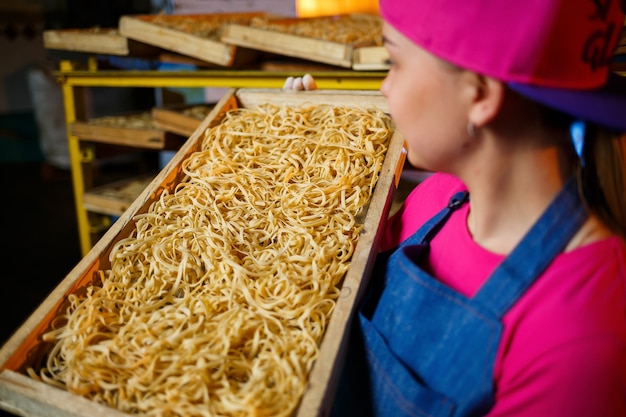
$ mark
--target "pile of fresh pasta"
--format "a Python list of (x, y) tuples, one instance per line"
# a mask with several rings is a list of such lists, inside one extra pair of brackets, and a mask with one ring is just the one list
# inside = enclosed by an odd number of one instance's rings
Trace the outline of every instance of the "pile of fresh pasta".
[(268, 104), (255, 109), (242, 108), (229, 111), (218, 125), (206, 130), (201, 149), (181, 162), (186, 177), (170, 192), (164, 191), (145, 213), (136, 215), (133, 233), (117, 243), (110, 253), (111, 268), (100, 272), (102, 282), (88, 288), (84, 296), (70, 295), (68, 311), (54, 319), (53, 329), (43, 337), (54, 345), (41, 369), (28, 372), (33, 377), (122, 411), (150, 416), (288, 416), (295, 412), (339, 294), (341, 281), (349, 265), (361, 228), (358, 218), (365, 210), (378, 178), (392, 132), (390, 119), (382, 111), (319, 104), (297, 107)]

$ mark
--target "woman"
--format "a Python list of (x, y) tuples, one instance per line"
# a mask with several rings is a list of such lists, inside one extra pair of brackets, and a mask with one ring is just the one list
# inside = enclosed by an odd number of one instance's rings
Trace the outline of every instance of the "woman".
[(367, 298), (359, 310), (336, 403), (336, 415), (423, 416), (626, 416), (626, 134), (626, 90), (622, 79), (610, 74), (609, 65), (625, 18), (617, 0), (530, 0), (522, 3), (497, 0), (381, 0), (385, 44), (392, 64), (381, 88), (398, 129), (405, 135), (411, 165), (436, 173), (421, 183), (407, 198), (400, 212), (389, 221)]

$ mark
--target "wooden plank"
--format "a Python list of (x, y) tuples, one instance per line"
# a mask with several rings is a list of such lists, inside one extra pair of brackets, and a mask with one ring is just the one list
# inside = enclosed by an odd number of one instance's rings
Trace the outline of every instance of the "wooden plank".
[(103, 143), (150, 149), (163, 149), (165, 142), (165, 131), (154, 129), (136, 129), (120, 127), (101, 126), (93, 125), (87, 122), (73, 122), (70, 127), (72, 134), (78, 137), (82, 140)]
[(132, 55), (138, 56), (155, 55), (162, 49), (121, 36), (117, 28), (92, 28), (90, 29), (75, 29), (47, 30), (43, 32), (44, 48), (51, 49), (64, 50), (89, 53), (117, 55), (123, 56)]
[(64, 416), (115, 417), (126, 417), (130, 415), (108, 407), (101, 405), (46, 384), (39, 383), (28, 377), (12, 371), (4, 370), (0, 375), (0, 407), (17, 415), (32, 416), (47, 416), (51, 417)]
[(165, 131), (154, 124), (149, 111), (129, 114), (109, 116), (74, 122), (70, 126), (71, 133), (82, 140), (103, 143), (149, 149), (156, 149), (177, 148), (184, 139), (175, 134)]
[(276, 33), (262, 29), (233, 24), (225, 26), (222, 41), (232, 44), (297, 58), (302, 58), (347, 68), (352, 67), (352, 47), (347, 45), (283, 33)]
[(156, 107), (152, 109), (151, 113), (154, 124), (161, 129), (177, 134), (189, 137), (195, 131), (210, 112), (214, 108), (214, 104), (200, 104), (196, 105), (183, 106), (175, 108), (162, 108)]
[(356, 49), (353, 54), (353, 70), (386, 70), (390, 68), (389, 59), (389, 55), (385, 47), (381, 46), (374, 46), (370, 47), (363, 47)]
[(103, 214), (115, 216), (121, 216), (132, 204), (152, 180), (154, 175), (130, 178), (90, 189), (83, 194), (83, 205), (87, 210)]
[[(171, 192), (186, 177), (182, 167), (184, 161), (202, 145), (204, 130), (219, 123), (223, 114), (230, 109), (258, 105), (263, 102), (303, 104), (327, 103), (357, 106), (379, 102), (376, 92), (341, 91), (303, 92), (299, 95), (276, 89), (242, 89), (228, 91), (160, 173), (152, 180), (129, 207), (79, 263), (0, 349), (0, 408), (22, 415), (34, 416), (75, 417), (102, 416), (106, 415), (123, 417), (128, 415), (91, 402), (79, 396), (50, 386), (26, 375), (26, 369), (44, 359), (50, 346), (42, 342), (42, 335), (51, 328), (52, 321), (65, 309), (68, 295), (86, 291), (87, 287), (98, 280), (97, 272), (110, 268), (109, 256), (114, 245), (134, 231), (136, 215), (147, 211), (149, 206), (166, 190)], [(363, 228), (327, 330), (320, 347), (320, 354), (310, 373), (308, 384), (296, 413), (297, 417), (326, 416), (333, 399), (339, 370), (343, 360), (348, 327), (374, 261), (383, 220), (387, 215), (397, 183), (398, 167), (403, 162), (402, 153), (403, 138), (396, 132), (391, 140), (375, 190), (366, 213), (359, 221), (363, 221)]]
[(121, 17), (119, 23), (119, 30), (123, 36), (184, 55), (218, 65), (229, 67), (253, 60), (258, 55), (253, 51), (241, 50), (237, 46), (225, 43), (220, 40), (219, 33), (221, 26), (227, 22), (246, 22), (256, 16), (265, 16), (264, 12), (248, 12), (250, 13), (228, 14), (170, 15), (126, 15)]
[[(343, 105), (357, 107), (374, 106), (388, 113), (389, 111), (387, 101), (378, 91), (370, 90), (366, 90), (353, 92), (349, 91), (344, 91), (338, 95), (336, 90), (291, 91), (293, 90), (287, 90), (280, 96), (281, 103), (292, 106), (304, 103), (326, 103), (336, 105)], [(274, 89), (250, 89), (239, 90), (236, 96), (243, 107), (253, 108), (275, 100), (276, 94)]]

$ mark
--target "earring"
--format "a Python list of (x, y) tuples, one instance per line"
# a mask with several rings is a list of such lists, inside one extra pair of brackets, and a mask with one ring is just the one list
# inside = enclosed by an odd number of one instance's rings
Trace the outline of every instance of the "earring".
[(581, 167), (585, 167), (584, 152), (586, 128), (585, 122), (581, 120), (577, 120), (570, 125), (570, 136), (575, 150), (577, 155), (578, 155)]
[(472, 138), (476, 138), (477, 136), (477, 131), (475, 125), (470, 121), (469, 120), (466, 127), (468, 135)]

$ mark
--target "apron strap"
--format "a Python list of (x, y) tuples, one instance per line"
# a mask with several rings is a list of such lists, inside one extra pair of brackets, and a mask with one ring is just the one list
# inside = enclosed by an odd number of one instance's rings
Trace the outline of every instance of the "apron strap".
[(447, 206), (441, 210), (418, 229), (419, 230), (402, 242), (399, 246), (400, 247), (411, 245), (427, 243), (434, 237), (443, 226), (454, 211), (469, 200), (469, 191), (459, 191), (452, 196), (449, 201)]
[(503, 261), (496, 269), (487, 281), (473, 298), (473, 302), (479, 303), (494, 313), (496, 317), (501, 318), (518, 299), (543, 272), (553, 260), (564, 248), (588, 217), (586, 210), (579, 197), (575, 178), (571, 178), (542, 215), (512, 252)]

